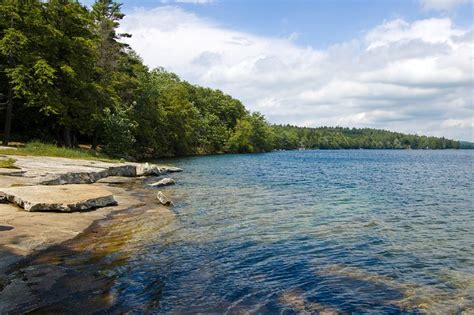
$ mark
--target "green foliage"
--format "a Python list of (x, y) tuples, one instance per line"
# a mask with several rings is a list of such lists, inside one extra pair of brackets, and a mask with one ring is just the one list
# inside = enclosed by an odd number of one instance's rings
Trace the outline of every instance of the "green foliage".
[[(411, 135), (371, 129), (327, 128), (302, 128), (291, 126), (271, 126), (260, 113), (249, 113), (240, 101), (218, 90), (196, 86), (182, 80), (175, 74), (160, 68), (150, 71), (135, 52), (119, 40), (130, 35), (117, 33), (122, 17), (121, 5), (112, 0), (97, 0), (90, 9), (76, 1), (60, 0), (32, 1), (3, 0), (0, 4), (0, 96), (8, 98), (7, 105), (14, 105), (14, 115), (7, 115), (0, 110), (0, 117), (13, 123), (13, 130), (19, 140), (39, 139), (69, 147), (78, 147), (79, 142), (92, 143), (92, 148), (101, 147), (111, 156), (132, 157), (141, 159), (166, 156), (236, 152), (265, 152), (277, 149), (356, 149), (360, 148), (407, 149), (434, 149), (459, 148), (459, 143), (448, 139)], [(89, 152), (70, 150), (35, 143), (17, 151), (59, 156), (91, 157)]]
[(241, 153), (265, 152), (273, 149), (275, 138), (274, 132), (261, 114), (257, 113), (254, 113), (250, 115), (238, 120), (234, 132), (228, 142), (228, 149), (230, 152)]
[(228, 151), (236, 153), (243, 153), (247, 152), (251, 153), (256, 151), (252, 144), (252, 133), (253, 135), (252, 125), (249, 119), (242, 119), (237, 121), (237, 124), (233, 133), (228, 142)]
[(4, 31), (3, 37), (0, 41), (0, 53), (6, 56), (15, 55), (19, 55), (26, 46), (28, 42), (27, 38), (19, 29), (9, 28)]
[(104, 111), (103, 127), (104, 133), (104, 140), (105, 144), (103, 151), (110, 156), (119, 157), (128, 157), (133, 153), (132, 149), (135, 142), (134, 131), (136, 127), (136, 123), (131, 120), (128, 115), (128, 111), (120, 108), (115, 112), (110, 111), (107, 107)]
[[(277, 149), (294, 149), (298, 148), (317, 149), (459, 149), (459, 142), (443, 138), (430, 137), (414, 135), (409, 135), (390, 131), (365, 128), (360, 129), (354, 128), (331, 127), (309, 128), (303, 128), (289, 125), (283, 126), (279, 125), (273, 127), (277, 135)], [(293, 141), (290, 145), (290, 134)]]

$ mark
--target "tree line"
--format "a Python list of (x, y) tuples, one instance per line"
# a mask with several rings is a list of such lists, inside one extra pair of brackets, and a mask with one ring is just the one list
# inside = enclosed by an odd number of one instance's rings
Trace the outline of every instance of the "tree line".
[(460, 149), (460, 142), (444, 138), (421, 136), (368, 128), (354, 128), (332, 127), (308, 128), (292, 126), (288, 125), (284, 126), (273, 126), (277, 131), (277, 142), (276, 147), (284, 149), (309, 148), (310, 149)]
[(60, 0), (39, 1), (3, 0), (0, 5), (0, 119), (4, 120), (3, 144), (7, 145), (11, 139), (23, 141), (38, 140), (74, 148), (80, 143), (86, 143), (112, 156), (132, 157), (139, 159), (168, 156), (236, 152), (234, 153), (262, 152), (277, 149), (313, 148), (326, 149), (365, 148), (415, 149), (422, 148), (439, 149), (459, 147), (459, 142), (440, 138), (417, 136), (372, 129), (322, 128), (304, 128), (269, 124), (261, 114), (248, 111), (240, 101), (218, 90), (197, 86), (182, 80), (175, 74), (161, 68), (149, 69), (132, 49), (120, 40), (133, 35), (118, 33), (119, 22), (124, 18), (120, 5), (112, 0), (97, 0), (90, 9), (76, 1)]

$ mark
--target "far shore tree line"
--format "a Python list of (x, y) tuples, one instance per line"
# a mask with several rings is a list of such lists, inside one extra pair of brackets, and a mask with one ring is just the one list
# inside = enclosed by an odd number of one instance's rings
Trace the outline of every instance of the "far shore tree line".
[(427, 149), (459, 148), (460, 142), (441, 138), (410, 135), (380, 130), (331, 127), (304, 128), (287, 125), (270, 125), (261, 114), (249, 112), (240, 101), (218, 90), (197, 86), (182, 80), (176, 75), (161, 68), (149, 69), (135, 52), (119, 39), (132, 35), (118, 33), (119, 22), (124, 17), (119, 4), (111, 0), (98, 0), (90, 9), (76, 1), (60, 0), (32, 1), (3, 0), (0, 5), (0, 119), (4, 120), (3, 145), (7, 145), (11, 140), (29, 141), (36, 140), (53, 143), (66, 147), (76, 147), (80, 143), (89, 143), (94, 150), (100, 147), (102, 151), (112, 156), (142, 159), (163, 156), (191, 155), (196, 154), (261, 152), (282, 149), (310, 148), (315, 149)]

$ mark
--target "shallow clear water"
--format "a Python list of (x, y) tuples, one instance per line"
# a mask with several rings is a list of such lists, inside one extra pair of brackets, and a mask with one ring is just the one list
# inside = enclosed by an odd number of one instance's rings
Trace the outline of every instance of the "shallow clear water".
[(296, 151), (249, 155), (225, 155), (177, 159), (169, 162), (186, 169), (183, 173), (175, 175), (179, 185), (164, 189), (176, 202), (174, 222), (166, 228), (136, 236), (141, 240), (125, 261), (113, 271), (115, 279), (113, 289), (121, 308), (145, 307), (154, 312), (228, 312), (285, 313), (325, 311), (375, 313), (474, 312), (474, 208), (473, 203), (474, 151)]

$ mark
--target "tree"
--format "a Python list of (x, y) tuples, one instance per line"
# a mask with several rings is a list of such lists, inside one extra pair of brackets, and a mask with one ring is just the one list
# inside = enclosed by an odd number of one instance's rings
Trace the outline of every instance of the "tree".
[(227, 147), (229, 151), (233, 152), (242, 153), (264, 152), (272, 150), (274, 147), (274, 142), (275, 136), (273, 131), (265, 119), (264, 116), (258, 113), (253, 113), (238, 121), (233, 134), (229, 139)]
[(95, 87), (93, 80), (94, 76), (93, 66), (95, 58), (94, 51), (94, 35), (91, 31), (91, 19), (88, 10), (78, 3), (65, 0), (51, 0), (45, 3), (38, 1), (13, 1), (10, 7), (14, 13), (21, 12), (22, 27), (28, 35), (23, 40), (20, 32), (16, 30), (11, 30), (5, 33), (2, 40), (2, 54), (6, 53), (8, 48), (9, 55), (15, 55), (15, 49), (11, 49), (9, 43), (15, 42), (22, 46), (14, 66), (6, 69), (6, 73), (11, 87), (16, 97), (20, 99), (28, 106), (37, 109), (41, 114), (54, 116), (56, 125), (63, 130), (63, 143), (68, 147), (72, 146), (71, 130), (83, 132), (91, 128), (91, 116), (96, 110), (91, 102), (93, 98)]
[(95, 120), (93, 133), (92, 148), (96, 149), (99, 138), (100, 130), (103, 126), (102, 122), (105, 118), (103, 116), (104, 110), (122, 106), (122, 101), (118, 92), (117, 86), (120, 85), (122, 80), (128, 80), (127, 76), (124, 76), (119, 73), (119, 69), (121, 58), (126, 52), (127, 45), (119, 42), (119, 38), (131, 36), (128, 34), (117, 34), (116, 30), (119, 26), (120, 21), (125, 16), (121, 11), (121, 5), (111, 0), (97, 0), (92, 7), (91, 12), (94, 24), (94, 31), (97, 40), (96, 49), (95, 82), (97, 94), (95, 97), (96, 106), (98, 109), (93, 118)]
[(128, 158), (133, 155), (133, 145), (136, 140), (134, 136), (134, 131), (137, 126), (136, 122), (132, 121), (129, 116), (130, 109), (119, 109), (115, 112), (113, 112), (107, 107), (104, 111), (104, 139), (106, 144), (103, 151), (111, 156)]
[(33, 68), (35, 72), (31, 74), (29, 70), (34, 65), (38, 58), (35, 53), (34, 48), (34, 43), (37, 38), (39, 31), (36, 25), (40, 24), (40, 7), (39, 3), (34, 1), (30, 2), (8, 0), (0, 3), (0, 56), (2, 91), (7, 90), (7, 94), (3, 94), (5, 101), (2, 105), (6, 105), (4, 133), (2, 144), (8, 145), (10, 136), (12, 120), (14, 98), (20, 98), (22, 94), (28, 92), (28, 83), (32, 81), (38, 82), (48, 80), (48, 74), (41, 71), (40, 66)]
[(252, 143), (252, 138), (253, 130), (252, 125), (249, 119), (246, 118), (238, 120), (234, 132), (231, 136), (228, 141), (227, 148), (228, 146), (228, 151), (235, 153), (252, 153), (256, 151)]

